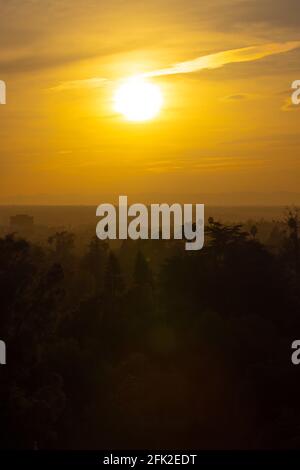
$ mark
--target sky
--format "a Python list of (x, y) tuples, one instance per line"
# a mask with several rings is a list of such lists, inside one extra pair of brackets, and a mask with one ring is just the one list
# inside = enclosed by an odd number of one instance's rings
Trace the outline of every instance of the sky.
[[(291, 83), (300, 78), (300, 2), (296, 0), (158, 0), (147, 1), (127, 0), (0, 0), (0, 80), (5, 80), (7, 88), (7, 105), (0, 105), (0, 204), (96, 204), (117, 201), (119, 195), (127, 194), (132, 202), (184, 202), (275, 205), (300, 203), (299, 179), (300, 175), (300, 106), (291, 105)], [(113, 95), (122, 81), (135, 74), (142, 75), (159, 86), (163, 93), (164, 103), (160, 114), (151, 121), (133, 123), (116, 113), (113, 107)]]

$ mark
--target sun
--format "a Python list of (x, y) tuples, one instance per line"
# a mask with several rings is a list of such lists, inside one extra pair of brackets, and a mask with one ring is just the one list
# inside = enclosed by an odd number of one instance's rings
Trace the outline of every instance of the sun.
[(114, 110), (124, 116), (128, 121), (146, 121), (154, 118), (160, 111), (163, 101), (161, 89), (156, 85), (139, 77), (132, 77), (134, 78), (127, 79), (116, 91), (114, 98)]

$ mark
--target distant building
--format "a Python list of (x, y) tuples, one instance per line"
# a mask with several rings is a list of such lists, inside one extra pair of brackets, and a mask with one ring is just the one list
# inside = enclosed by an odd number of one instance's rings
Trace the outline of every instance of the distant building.
[(34, 218), (31, 216), (23, 214), (18, 214), (20, 215), (11, 216), (10, 219), (10, 228), (16, 230), (24, 230), (32, 229), (34, 225)]

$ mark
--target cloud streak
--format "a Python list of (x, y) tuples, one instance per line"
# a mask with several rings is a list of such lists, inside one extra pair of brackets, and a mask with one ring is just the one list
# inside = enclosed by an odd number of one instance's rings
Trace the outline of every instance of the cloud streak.
[(192, 73), (207, 69), (216, 69), (224, 66), (228, 64), (247, 62), (255, 61), (270, 56), (291, 51), (300, 47), (300, 41), (288, 41), (290, 42), (278, 43), (273, 43), (247, 47), (238, 49), (228, 50), (199, 57), (193, 60), (177, 63), (169, 67), (142, 74), (143, 77), (154, 77), (170, 75)]
[[(199, 72), (203, 70), (212, 69), (217, 69), (229, 64), (238, 63), (250, 62), (262, 59), (271, 56), (291, 51), (300, 47), (300, 41), (291, 41), (280, 43), (272, 43), (247, 47), (219, 52), (199, 57), (190, 61), (186, 61), (177, 63), (168, 67), (137, 75), (142, 78), (147, 78)], [(50, 90), (55, 91), (59, 91), (79, 89), (90, 88), (97, 88), (107, 83), (109, 79), (102, 77), (95, 77), (93, 78), (62, 82)]]
[(95, 77), (94, 78), (74, 80), (62, 82), (55, 86), (50, 89), (52, 91), (59, 91), (72, 90), (90, 88), (98, 88), (105, 84), (107, 82), (107, 78)]

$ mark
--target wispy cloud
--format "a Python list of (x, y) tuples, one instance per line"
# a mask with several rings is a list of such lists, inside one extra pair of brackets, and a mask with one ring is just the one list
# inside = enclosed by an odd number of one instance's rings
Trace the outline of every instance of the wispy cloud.
[(250, 94), (240, 93), (238, 94), (228, 95), (222, 98), (223, 101), (231, 101), (229, 102), (235, 101), (237, 102), (246, 100), (250, 98)]
[(159, 160), (148, 165), (148, 164), (144, 167), (147, 172), (160, 174), (161, 173), (165, 173), (184, 172), (192, 170), (195, 172), (212, 171), (224, 171), (239, 170), (264, 166), (270, 162), (266, 159), (262, 158), (256, 158), (252, 156), (247, 158), (243, 157), (232, 157), (228, 156), (224, 157), (220, 156), (213, 156), (211, 155), (206, 157), (201, 156), (194, 159), (187, 159), (179, 158), (174, 161), (174, 159), (170, 160)]
[[(152, 71), (141, 74), (138, 76), (147, 78), (179, 74), (185, 74), (198, 72), (207, 69), (215, 69), (220, 68), (228, 64), (248, 62), (259, 60), (266, 57), (291, 51), (300, 47), (300, 41), (290, 41), (281, 43), (272, 43), (247, 47), (219, 52), (199, 57), (190, 61), (180, 62), (165, 68)], [(107, 83), (109, 79), (102, 77), (93, 77), (95, 78), (82, 79), (62, 82), (50, 89), (54, 91), (59, 91), (79, 89), (90, 88), (97, 88)]]
[(108, 81), (106, 78), (94, 77), (95, 78), (83, 79), (75, 80), (62, 82), (55, 86), (50, 89), (50, 90), (55, 91), (59, 91), (72, 90), (88, 88), (97, 88), (103, 85)]
[(228, 64), (254, 61), (277, 54), (288, 52), (300, 47), (300, 41), (288, 41), (290, 42), (278, 43), (273, 43), (247, 47), (243, 48), (219, 52), (199, 57), (190, 61), (180, 62), (169, 67), (150, 72), (143, 74), (144, 77), (152, 77), (168, 75), (194, 73), (206, 69), (216, 69)]

